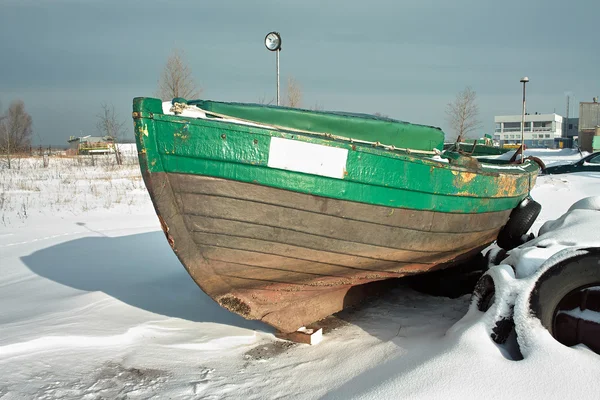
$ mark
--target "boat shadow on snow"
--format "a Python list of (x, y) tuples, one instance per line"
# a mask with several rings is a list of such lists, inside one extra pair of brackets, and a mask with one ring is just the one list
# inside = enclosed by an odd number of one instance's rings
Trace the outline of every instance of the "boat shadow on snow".
[(163, 231), (115, 237), (88, 237), (77, 239), (40, 250), (22, 258), (25, 265), (32, 271), (40, 276), (74, 289), (91, 292), (100, 291), (122, 302), (137, 308), (169, 317), (178, 318), (196, 322), (211, 322), (235, 326), (248, 329), (269, 332), (274, 331), (271, 327), (258, 321), (249, 321), (219, 306), (196, 285), (165, 241)]
[[(73, 240), (40, 250), (22, 258), (25, 265), (39, 276), (75, 289), (90, 292), (100, 291), (128, 305), (157, 314), (197, 322), (210, 322), (273, 333), (272, 327), (259, 321), (247, 320), (220, 306), (196, 285), (165, 241), (163, 232), (157, 231), (118, 237), (87, 237)], [(441, 271), (422, 277), (392, 279), (355, 287), (348, 294), (348, 302), (355, 295), (364, 296), (363, 290), (374, 296), (316, 324), (324, 328), (325, 333), (342, 325), (356, 325), (368, 334), (385, 341), (390, 339), (390, 332), (396, 335), (395, 317), (402, 319), (404, 307), (422, 314), (418, 324), (427, 324), (427, 319), (431, 318), (432, 324), (439, 319), (435, 305), (431, 311), (427, 309), (433, 304), (439, 305), (470, 292), (476, 280), (469, 279), (465, 283), (463, 274), (456, 275), (451, 271)], [(460, 311), (442, 324), (449, 327), (465, 310), (464, 301), (458, 301), (456, 305)], [(421, 326), (426, 331), (428, 326)]]

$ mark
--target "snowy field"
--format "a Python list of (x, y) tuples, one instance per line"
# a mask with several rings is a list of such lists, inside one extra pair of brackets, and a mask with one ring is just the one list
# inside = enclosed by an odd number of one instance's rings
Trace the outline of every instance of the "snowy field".
[[(471, 306), (468, 294), (455, 299), (425, 295), (401, 285), (382, 298), (331, 317), (322, 343), (316, 346), (293, 344), (275, 339), (271, 327), (255, 321), (248, 321), (219, 307), (198, 288), (174, 255), (162, 232), (135, 162), (117, 168), (111, 158), (97, 157), (91, 166), (91, 159), (51, 158), (47, 169), (40, 158), (16, 160), (11, 170), (0, 169), (0, 399), (193, 399), (363, 398), (378, 399), (560, 398), (597, 399), (600, 392), (600, 356), (581, 346), (569, 348), (556, 343), (537, 321), (519, 310), (519, 299), (515, 306), (522, 360), (508, 347), (496, 345), (489, 337), (495, 306), (484, 314)], [(532, 231), (537, 234), (543, 222), (561, 217), (574, 202), (589, 196), (600, 196), (600, 173), (540, 176), (532, 195), (544, 207)], [(520, 249), (512, 256), (522, 268), (531, 268), (566, 246), (600, 244), (600, 211), (578, 210), (576, 221), (563, 235), (548, 239), (541, 253), (538, 248)], [(535, 153), (547, 163), (579, 158), (579, 154), (564, 150)], [(500, 266), (497, 273), (504, 276), (506, 288), (525, 287), (531, 283), (527, 278), (516, 279)]]

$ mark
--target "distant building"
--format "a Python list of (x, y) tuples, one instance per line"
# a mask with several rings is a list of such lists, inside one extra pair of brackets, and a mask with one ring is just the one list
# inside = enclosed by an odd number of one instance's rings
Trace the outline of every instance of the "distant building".
[(69, 146), (68, 153), (72, 155), (107, 154), (114, 153), (114, 140), (111, 136), (96, 137), (87, 135), (89, 136), (77, 137), (71, 136), (68, 142)]
[(579, 109), (579, 144), (581, 149), (585, 151), (594, 151), (594, 144), (600, 143), (600, 139), (594, 138), (600, 135), (600, 104), (597, 97), (595, 97), (592, 102), (580, 102)]
[[(555, 139), (561, 138), (562, 134), (563, 121), (563, 117), (555, 113), (549, 114), (535, 114), (525, 114), (524, 135), (525, 146), (529, 148), (553, 148), (557, 147)], [(501, 145), (513, 145), (521, 143), (521, 125), (522, 115), (511, 115), (507, 116), (494, 116), (496, 126), (494, 136), (494, 140), (500, 142)]]
[(572, 138), (579, 135), (579, 118), (563, 118), (563, 132), (567, 138)]

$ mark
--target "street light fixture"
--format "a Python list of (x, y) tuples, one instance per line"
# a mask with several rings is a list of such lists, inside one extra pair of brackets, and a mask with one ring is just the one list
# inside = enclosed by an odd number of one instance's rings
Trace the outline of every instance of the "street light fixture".
[(522, 112), (521, 133), (521, 149), (520, 147), (521, 155), (521, 163), (525, 162), (524, 161), (524, 124), (525, 120), (526, 100), (526, 83), (530, 81), (528, 77), (524, 77), (519, 81), (524, 84), (523, 85), (523, 91)]
[(277, 85), (277, 105), (280, 106), (280, 82), (279, 75), (280, 77), (279, 70), (279, 54), (281, 50), (281, 45), (282, 41), (279, 33), (274, 31), (269, 33), (265, 36), (265, 44), (266, 48), (270, 51), (276, 51), (276, 63)]

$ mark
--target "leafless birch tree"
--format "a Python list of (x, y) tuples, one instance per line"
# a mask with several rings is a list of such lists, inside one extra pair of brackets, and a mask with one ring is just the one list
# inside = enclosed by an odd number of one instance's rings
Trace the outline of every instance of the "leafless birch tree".
[(104, 136), (111, 137), (114, 141), (115, 158), (116, 158), (117, 165), (122, 165), (122, 156), (118, 144), (122, 135), (125, 122), (123, 121), (119, 121), (114, 109), (114, 105), (101, 104), (102, 112), (97, 115), (97, 130)]
[(6, 113), (0, 114), (0, 147), (6, 155), (8, 169), (11, 168), (11, 154), (28, 150), (31, 144), (32, 128), (32, 118), (25, 110), (24, 102), (20, 100), (13, 101)]
[(195, 82), (192, 76), (192, 72), (187, 63), (182, 50), (175, 49), (169, 57), (159, 80), (157, 96), (161, 99), (166, 101), (177, 97), (181, 97), (187, 99), (196, 99), (200, 97), (202, 90)]
[(302, 91), (301, 87), (294, 77), (289, 77), (287, 81), (287, 91), (286, 89), (287, 95), (286, 106), (294, 108), (300, 108), (302, 101)]
[(446, 108), (447, 120), (451, 128), (456, 134), (456, 142), (462, 141), (469, 133), (474, 131), (480, 127), (481, 123), (478, 118), (479, 112), (478, 106), (476, 102), (476, 92), (469, 87), (466, 87), (463, 91), (459, 92), (453, 102), (447, 104)]

